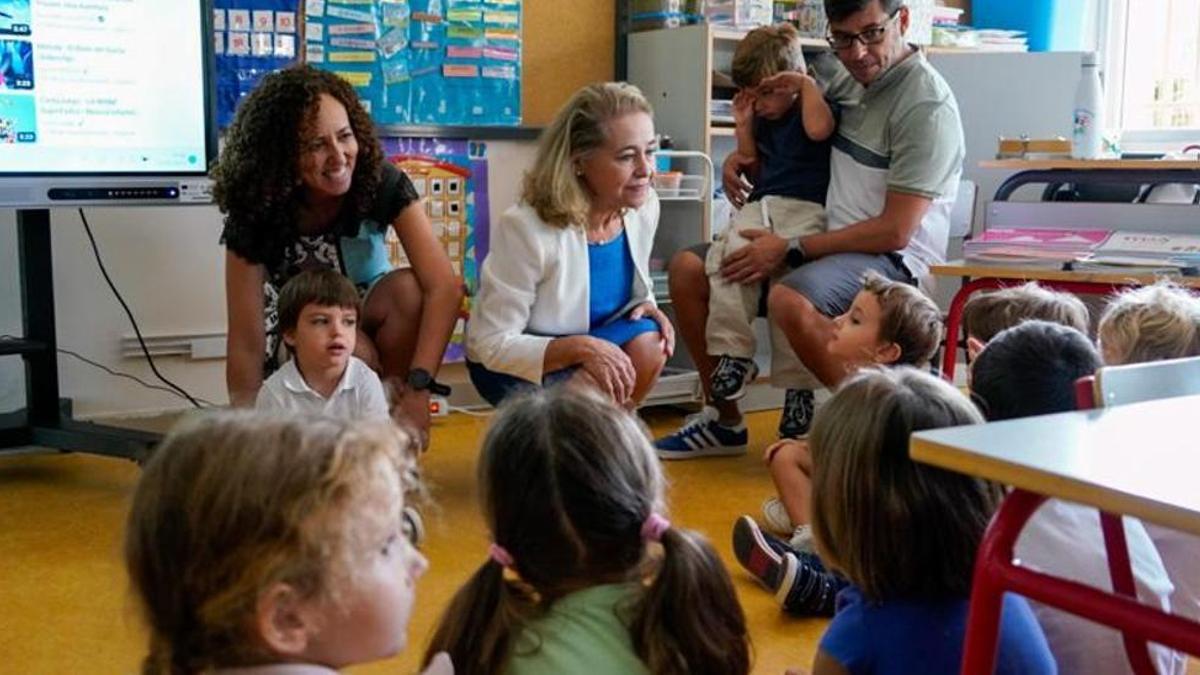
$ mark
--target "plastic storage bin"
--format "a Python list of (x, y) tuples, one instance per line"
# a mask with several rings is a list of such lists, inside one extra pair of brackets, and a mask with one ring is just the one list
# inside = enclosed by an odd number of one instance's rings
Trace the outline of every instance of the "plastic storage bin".
[(1083, 50), (1084, 22), (1087, 11), (1087, 0), (973, 0), (971, 7), (972, 23), (976, 28), (993, 28), (1026, 31), (1030, 51), (1078, 51)]
[(704, 0), (703, 5), (704, 16), (709, 23), (734, 26), (741, 28), (751, 28), (772, 23), (773, 15), (773, 0)]

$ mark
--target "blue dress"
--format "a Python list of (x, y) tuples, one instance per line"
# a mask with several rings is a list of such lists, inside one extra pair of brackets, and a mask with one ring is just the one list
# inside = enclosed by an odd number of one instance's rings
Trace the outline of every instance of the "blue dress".
[(654, 320), (647, 318), (631, 320), (619, 314), (630, 302), (634, 276), (636, 269), (628, 244), (626, 233), (623, 228), (619, 235), (607, 242), (588, 244), (590, 290), (589, 305), (589, 335), (622, 346), (643, 333), (659, 331), (659, 327)]
[[(628, 244), (626, 233), (623, 228), (619, 235), (609, 242), (588, 244), (589, 284), (589, 335), (622, 346), (643, 333), (659, 331), (658, 324), (652, 319), (630, 320), (621, 313), (629, 306), (636, 268)], [(551, 385), (569, 379), (575, 370), (574, 366), (545, 374), (541, 383), (533, 383), (510, 375), (489, 370), (481, 364), (467, 359), (467, 367), (472, 383), (483, 398), (495, 407), (508, 396), (530, 387)]]

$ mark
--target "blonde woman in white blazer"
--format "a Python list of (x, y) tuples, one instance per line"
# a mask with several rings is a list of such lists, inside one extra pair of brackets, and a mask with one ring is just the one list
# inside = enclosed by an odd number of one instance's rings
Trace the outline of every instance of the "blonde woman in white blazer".
[(535, 165), (525, 176), (521, 202), (509, 208), (492, 231), (489, 252), (482, 266), (479, 294), (467, 330), (467, 362), (472, 381), (482, 396), (494, 405), (510, 394), (523, 388), (567, 380), (595, 387), (623, 406), (634, 407), (647, 394), (674, 348), (674, 329), (654, 301), (648, 267), (660, 206), (651, 186), (656, 146), (651, 107), (636, 87), (623, 83), (600, 83), (583, 87), (568, 101), (541, 137)]

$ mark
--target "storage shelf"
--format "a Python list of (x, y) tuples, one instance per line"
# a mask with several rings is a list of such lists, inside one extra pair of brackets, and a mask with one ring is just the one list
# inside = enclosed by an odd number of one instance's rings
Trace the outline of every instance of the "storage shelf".
[(715, 136), (728, 137), (732, 137), (736, 135), (736, 128), (731, 126), (710, 126), (709, 131), (710, 135)]
[[(733, 42), (737, 42), (743, 39), (751, 29), (740, 29), (732, 27), (718, 26), (710, 26), (712, 38), (716, 41)], [(827, 41), (822, 38), (808, 37), (801, 37), (800, 40), (802, 46), (806, 48), (823, 49), (829, 49), (829, 45)]]

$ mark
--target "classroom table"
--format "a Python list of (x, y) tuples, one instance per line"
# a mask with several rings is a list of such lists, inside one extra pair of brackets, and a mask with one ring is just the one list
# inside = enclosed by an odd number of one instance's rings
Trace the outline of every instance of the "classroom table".
[(977, 558), (964, 649), (962, 674), (993, 672), (1003, 591), (1007, 590), (1121, 630), (1128, 639), (1159, 643), (1200, 656), (1200, 624), (1141, 604), (1134, 598), (1109, 593), (1013, 565), (1013, 549), (1022, 527), (1046, 498), (1058, 498), (1091, 506), (1108, 513), (1123, 514), (1200, 536), (1200, 491), (1197, 484), (1200, 453), (1191, 418), (1200, 408), (1200, 396), (1188, 396), (1099, 409), (918, 432), (910, 440), (910, 455), (916, 461), (1014, 486), (987, 529)]
[(1020, 186), (1033, 183), (1057, 184), (1062, 183), (1112, 183), (1137, 185), (1167, 183), (1200, 183), (1200, 160), (1116, 159), (1081, 160), (1065, 159), (1043, 160), (1004, 159), (981, 161), (980, 168), (1016, 171), (998, 187), (994, 197), (994, 201), (1007, 201)]
[[(1043, 287), (1072, 293), (1104, 295), (1130, 288), (1151, 284), (1161, 278), (1153, 275), (1102, 271), (1070, 271), (1062, 269), (1061, 263), (1033, 264), (1002, 264), (957, 260), (930, 267), (930, 274), (934, 276), (956, 277), (962, 279), (962, 285), (953, 297), (946, 316), (946, 345), (943, 355), (942, 374), (952, 381), (955, 373), (963, 310), (966, 302), (976, 291), (1001, 288), (1036, 280)], [(1200, 289), (1200, 277), (1172, 275), (1167, 278), (1182, 286)]]

